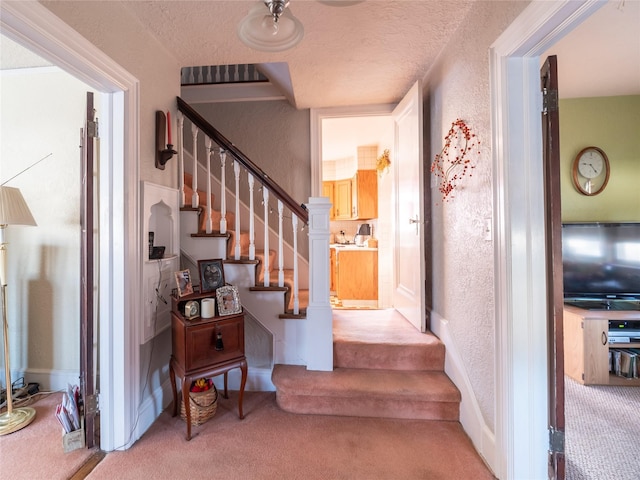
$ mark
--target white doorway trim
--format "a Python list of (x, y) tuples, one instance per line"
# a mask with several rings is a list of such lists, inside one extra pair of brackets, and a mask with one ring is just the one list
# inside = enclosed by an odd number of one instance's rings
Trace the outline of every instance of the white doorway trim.
[(496, 352), (496, 450), (499, 456), (492, 468), (499, 479), (529, 478), (547, 478), (548, 416), (548, 397), (546, 303), (541, 118), (541, 100), (539, 75), (540, 55), (604, 4), (602, 0), (583, 1), (532, 2), (493, 44), (490, 53), (493, 150), (495, 260)]
[(139, 284), (140, 268), (138, 241), (138, 207), (139, 173), (138, 169), (139, 81), (38, 2), (1, 2), (0, 7), (0, 25), (3, 33), (103, 94), (100, 109), (101, 138), (100, 155), (102, 160), (99, 174), (101, 183), (100, 240), (99, 266), (100, 372), (101, 448), (106, 451), (128, 447), (136, 440), (131, 433), (134, 429), (139, 367), (136, 322), (139, 318), (139, 308), (133, 300)]
[(358, 117), (375, 116), (391, 116), (395, 105), (393, 104), (380, 104), (376, 105), (369, 105), (310, 109), (310, 138), (311, 160), (311, 197), (322, 197), (322, 120), (330, 118)]

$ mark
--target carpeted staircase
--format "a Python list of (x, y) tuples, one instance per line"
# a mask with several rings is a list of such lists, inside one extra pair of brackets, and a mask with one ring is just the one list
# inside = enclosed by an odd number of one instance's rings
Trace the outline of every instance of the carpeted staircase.
[(370, 311), (371, 318), (362, 318), (363, 312), (343, 311), (334, 311), (334, 372), (307, 371), (305, 366), (285, 365), (275, 365), (271, 378), (277, 390), (277, 403), (282, 409), (293, 413), (310, 414), (458, 421), (461, 396), (458, 390), (444, 372), (445, 346), (439, 339), (430, 333), (423, 334), (418, 332), (394, 310)]
[[(277, 287), (277, 252), (269, 249), (269, 257), (270, 287), (264, 287), (264, 250), (255, 250), (255, 261), (249, 261), (249, 233), (242, 231), (238, 233), (233, 230), (235, 223), (235, 217), (233, 212), (226, 212), (227, 230), (226, 236), (227, 240), (227, 257), (224, 262), (231, 263), (256, 263), (255, 286), (251, 289), (255, 291), (276, 290), (285, 290), (282, 318), (303, 318), (308, 304), (308, 290), (299, 290), (298, 297), (300, 314), (294, 316), (293, 309), (292, 287), (293, 283), (293, 270), (284, 269), (284, 287)], [(215, 195), (211, 194), (210, 199), (207, 199), (206, 191), (197, 190), (199, 200), (198, 215), (197, 231), (193, 232), (191, 237), (220, 237), (220, 228), (221, 212), (213, 209), (211, 214), (212, 234), (206, 234), (206, 220), (205, 208), (210, 200), (211, 205), (215, 205)], [(184, 187), (185, 205), (191, 205), (191, 199), (193, 194), (192, 183), (193, 179), (191, 174), (184, 172)], [(233, 260), (236, 235), (239, 235), (240, 250), (241, 260)], [(195, 210), (189, 206), (184, 206), (182, 211)]]

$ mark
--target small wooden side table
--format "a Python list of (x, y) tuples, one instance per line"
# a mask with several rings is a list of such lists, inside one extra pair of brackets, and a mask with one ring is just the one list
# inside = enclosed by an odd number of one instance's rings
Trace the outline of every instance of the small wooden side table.
[(186, 436), (187, 441), (191, 439), (191, 411), (189, 399), (189, 393), (192, 381), (196, 379), (224, 374), (224, 398), (228, 398), (227, 381), (228, 372), (235, 368), (240, 368), (242, 374), (238, 407), (239, 419), (244, 418), (242, 405), (247, 376), (247, 364), (244, 352), (244, 313), (208, 318), (197, 317), (189, 319), (185, 318), (182, 310), (186, 301), (212, 297), (211, 293), (207, 294), (196, 293), (188, 296), (172, 298), (172, 353), (170, 361), (170, 377), (174, 401), (173, 416), (178, 414), (178, 398), (176, 380), (176, 374), (182, 381), (182, 399), (184, 403), (187, 429)]

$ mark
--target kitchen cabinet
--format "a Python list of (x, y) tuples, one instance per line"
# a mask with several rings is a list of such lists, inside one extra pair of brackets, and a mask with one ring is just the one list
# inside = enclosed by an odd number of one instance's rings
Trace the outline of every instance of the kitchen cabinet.
[(377, 300), (378, 296), (378, 272), (377, 249), (357, 247), (343, 248), (334, 249), (337, 261), (335, 262), (336, 267), (335, 282), (337, 298), (341, 300)]
[(335, 180), (334, 187), (334, 219), (352, 219), (352, 179)]
[(374, 170), (358, 170), (356, 174), (351, 180), (352, 184), (351, 188), (352, 198), (352, 219), (370, 219), (378, 217), (378, 201), (377, 172)]
[(330, 216), (330, 220), (333, 220), (335, 217), (334, 191), (334, 181), (323, 181), (322, 188), (322, 196), (328, 197), (331, 203)]
[(336, 248), (330, 248), (330, 292), (336, 292), (336, 281), (337, 259)]
[(330, 219), (341, 220), (373, 219), (378, 217), (378, 198), (377, 175), (376, 170), (358, 170), (354, 176), (348, 179), (342, 179), (331, 182), (329, 181), (323, 182), (323, 196), (328, 196), (332, 203), (332, 209), (330, 212)]

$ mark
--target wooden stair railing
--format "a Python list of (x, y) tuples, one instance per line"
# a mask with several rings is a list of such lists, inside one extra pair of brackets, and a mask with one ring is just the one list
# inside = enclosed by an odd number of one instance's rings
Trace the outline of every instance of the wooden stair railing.
[[(283, 240), (283, 220), (285, 206), (291, 213), (291, 225), (293, 232), (293, 241), (292, 274), (286, 274), (291, 307), (287, 304), (287, 309), (295, 315), (300, 315), (300, 292), (298, 278), (298, 255), (297, 244), (298, 226), (301, 221), (303, 226), (308, 223), (308, 213), (304, 205), (299, 204), (262, 170), (189, 105), (178, 96), (178, 159), (180, 166), (180, 176), (181, 206), (185, 204), (185, 192), (192, 191), (191, 208), (205, 208), (204, 229), (206, 234), (213, 234), (213, 194), (211, 188), (211, 167), (212, 143), (218, 144), (221, 164), (221, 169), (219, 173), (220, 189), (220, 209), (215, 214), (219, 229), (218, 234), (227, 234), (227, 210), (226, 206), (227, 190), (225, 169), (227, 154), (232, 157), (235, 188), (233, 214), (229, 215), (235, 223), (232, 237), (235, 243), (231, 251), (231, 258), (239, 262), (243, 253), (248, 253), (248, 260), (255, 261), (256, 251), (255, 242), (254, 179), (262, 185), (262, 196), (264, 228), (263, 248), (265, 253), (270, 251), (269, 196), (273, 195), (277, 199), (278, 221), (276, 236), (278, 244), (277, 255), (278, 266), (277, 270), (269, 264), (271, 255), (264, 254), (262, 260), (262, 288), (285, 287), (285, 274)], [(248, 252), (240, 243), (240, 185), (241, 167), (246, 170), (249, 193), (249, 241)], [(189, 176), (184, 167), (184, 117), (191, 122), (191, 131), (193, 138), (193, 166), (190, 185), (184, 179)], [(205, 140), (206, 192), (201, 192), (198, 188), (198, 170), (203, 167), (198, 161), (198, 137), (201, 131), (204, 135)], [(272, 269), (278, 278), (273, 283), (270, 277)], [(203, 199), (211, 199), (204, 205), (200, 204)]]
[(210, 138), (242, 165), (255, 179), (263, 185), (294, 214), (306, 225), (308, 222), (308, 213), (303, 205), (298, 203), (279, 185), (272, 179), (259, 167), (254, 163), (205, 119), (187, 103), (177, 96), (178, 110), (204, 133), (208, 137)]

